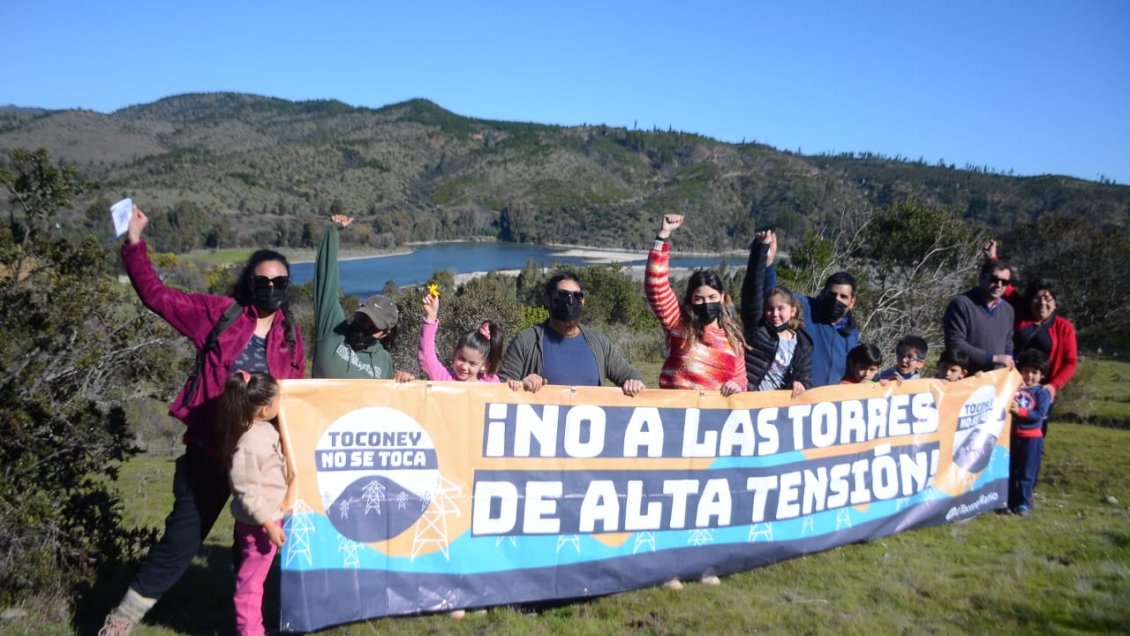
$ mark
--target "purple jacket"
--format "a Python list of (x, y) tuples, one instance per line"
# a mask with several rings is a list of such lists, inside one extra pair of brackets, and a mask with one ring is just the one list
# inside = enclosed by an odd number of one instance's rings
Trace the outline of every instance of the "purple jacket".
[[(207, 337), (228, 306), (235, 302), (231, 297), (180, 291), (164, 285), (155, 271), (148, 257), (146, 244), (142, 242), (122, 245), (123, 264), (132, 284), (144, 304), (192, 342), (197, 351), (201, 350)], [(198, 390), (193, 400), (186, 401), (187, 382), (170, 408), (170, 414), (187, 424), (186, 441), (211, 445), (215, 435), (213, 428), (219, 396), (231, 371), (231, 366), (250, 340), (257, 324), (257, 313), (253, 306), (244, 307), (243, 314), (219, 335), (217, 345), (205, 358)], [(267, 336), (267, 361), (271, 375), (278, 379), (301, 378), (305, 375), (305, 360), (303, 342), (295, 324), (295, 349), (294, 356), (287, 345), (281, 319), (276, 319)]]

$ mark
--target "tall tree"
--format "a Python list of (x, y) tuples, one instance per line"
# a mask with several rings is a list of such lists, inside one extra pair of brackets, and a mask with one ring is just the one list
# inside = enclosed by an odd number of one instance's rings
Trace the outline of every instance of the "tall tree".
[(159, 321), (145, 319), (131, 292), (115, 280), (107, 266), (113, 259), (106, 245), (96, 239), (73, 240), (61, 234), (57, 211), (71, 207), (72, 197), (88, 188), (70, 169), (53, 166), (44, 151), (13, 150), (7, 166), (0, 166), (0, 181), (8, 191), (12, 209), (8, 227), (0, 232), (0, 351), (0, 572), (0, 604), (31, 593), (66, 594), (90, 579), (98, 563), (127, 556), (153, 536), (151, 532), (122, 530), (122, 505), (111, 486), (119, 464), (136, 451), (120, 404), (148, 381), (167, 378), (169, 361), (157, 359), (164, 333), (153, 328)]

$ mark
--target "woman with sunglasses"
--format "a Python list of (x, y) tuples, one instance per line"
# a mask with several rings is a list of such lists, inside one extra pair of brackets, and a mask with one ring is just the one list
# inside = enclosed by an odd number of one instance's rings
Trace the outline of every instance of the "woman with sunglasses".
[[(128, 634), (163, 593), (185, 573), (230, 496), (227, 471), (219, 457), (219, 443), (215, 429), (219, 399), (229, 376), (236, 371), (267, 373), (276, 378), (302, 378), (305, 374), (305, 359), (302, 339), (288, 312), (289, 265), (285, 257), (271, 250), (260, 250), (251, 255), (228, 296), (186, 292), (164, 285), (151, 263), (141, 234), (149, 221), (145, 214), (135, 205), (129, 224), (127, 238), (121, 249), (125, 269), (143, 304), (191, 341), (201, 357), (197, 376), (188, 381), (170, 408), (170, 414), (186, 423), (185, 453), (177, 460), (173, 482), (174, 502), (159, 543), (153, 547), (121, 602), (107, 617), (100, 634)], [(214, 338), (214, 346), (206, 346), (220, 320), (231, 321)]]
[[(376, 295), (364, 300), (351, 316), (347, 316), (340, 305), (339, 232), (353, 223), (351, 216), (336, 214), (326, 223), (316, 257), (314, 300), (315, 324), (313, 366), (313, 377), (336, 379), (394, 379), (393, 361), (388, 349), (395, 343), (399, 313), (397, 305), (387, 296)], [(400, 379), (407, 380), (412, 378), (401, 371)]]

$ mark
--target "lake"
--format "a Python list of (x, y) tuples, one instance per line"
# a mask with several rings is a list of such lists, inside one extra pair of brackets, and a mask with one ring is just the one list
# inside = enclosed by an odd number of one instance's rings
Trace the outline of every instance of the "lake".
[[(449, 269), (458, 274), (523, 268), (529, 260), (544, 266), (551, 266), (555, 263), (588, 265), (613, 264), (612, 260), (563, 254), (568, 248), (494, 242), (459, 242), (417, 246), (411, 254), (347, 260), (340, 262), (342, 292), (362, 298), (379, 292), (390, 279), (400, 286), (418, 285), (430, 281), (435, 271)], [(746, 257), (736, 255), (725, 257), (720, 255), (711, 257), (677, 257), (672, 259), (672, 267), (711, 268), (724, 262), (731, 266), (745, 266)], [(291, 276), (294, 284), (303, 284), (312, 279), (314, 271), (314, 263), (296, 263), (291, 265)], [(646, 261), (646, 253), (641, 251), (636, 259), (620, 262), (625, 265), (643, 265)]]

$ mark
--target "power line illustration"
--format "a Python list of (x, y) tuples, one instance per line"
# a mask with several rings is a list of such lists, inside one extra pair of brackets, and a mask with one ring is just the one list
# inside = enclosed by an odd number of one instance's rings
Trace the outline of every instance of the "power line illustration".
[(437, 546), (446, 559), (450, 561), (447, 517), (452, 515), (457, 516), (462, 515), (455, 499), (462, 499), (462, 490), (460, 486), (440, 475), (436, 487), (422, 498), (423, 513), (417, 522), (411, 557), (412, 562), (427, 546)]
[(406, 510), (407, 507), (408, 495), (407, 491), (402, 491), (396, 495), (395, 500), (397, 504), (397, 510)]
[(642, 548), (647, 547), (652, 552), (656, 552), (656, 544), (655, 533), (651, 531), (644, 531), (636, 534), (633, 549), (633, 554), (638, 553)]
[(767, 542), (773, 542), (773, 527), (772, 522), (766, 522), (764, 523), (756, 523), (750, 526), (750, 529), (747, 538), (747, 542), (754, 542), (761, 539)]
[(381, 502), (385, 501), (385, 495), (386, 489), (384, 485), (377, 480), (372, 480), (365, 485), (362, 490), (362, 499), (365, 504), (364, 514), (367, 515), (371, 510), (375, 510), (377, 515), (382, 515)]
[(712, 529), (696, 529), (690, 532), (687, 542), (689, 545), (700, 546), (714, 542)]
[(837, 512), (835, 529), (838, 531), (845, 527), (849, 529), (853, 527), (851, 516), (851, 512), (849, 508), (842, 508)]
[(285, 564), (289, 566), (292, 560), (300, 555), (304, 557), (307, 565), (312, 565), (312, 558), (309, 534), (313, 534), (316, 530), (313, 518), (314, 512), (303, 500), (299, 499), (291, 506), (292, 513), (285, 527), (287, 536)]
[(349, 511), (351, 503), (349, 499), (342, 499), (338, 505), (339, 518), (343, 520), (349, 518)]
[(581, 553), (580, 536), (576, 534), (570, 535), (559, 535), (557, 539), (556, 551), (559, 555), (563, 546), (567, 544), (572, 545), (578, 554)]
[(512, 535), (508, 536), (506, 535), (497, 535), (495, 548), (499, 548), (504, 540), (508, 540), (512, 547), (517, 547), (517, 538)]
[(339, 536), (338, 545), (338, 551), (343, 553), (343, 567), (347, 568), (360, 569), (360, 562), (359, 549), (361, 544), (350, 539), (344, 536)]
[(806, 515), (802, 523), (802, 530), (801, 528), (802, 535), (806, 535), (810, 533), (815, 533), (815, 517), (812, 515)]

